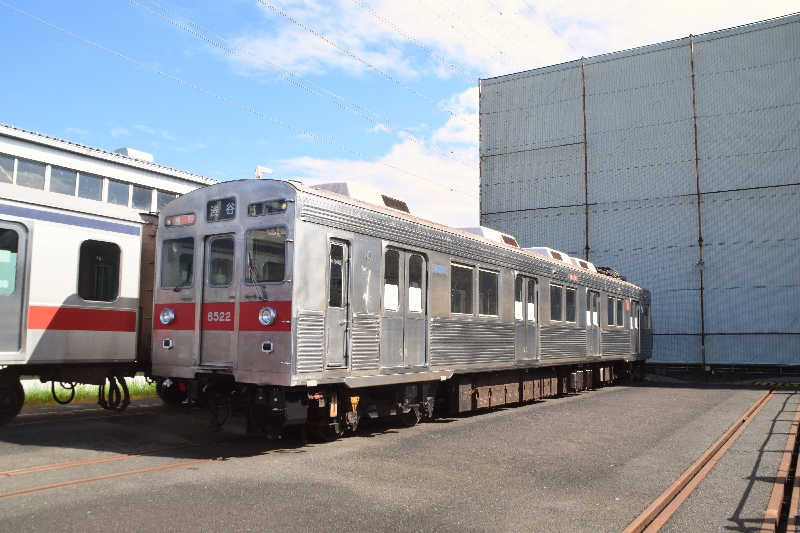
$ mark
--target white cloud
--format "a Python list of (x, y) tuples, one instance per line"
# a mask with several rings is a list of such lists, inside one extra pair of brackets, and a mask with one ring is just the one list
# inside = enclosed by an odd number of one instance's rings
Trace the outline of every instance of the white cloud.
[(65, 130), (67, 133), (77, 135), (86, 135), (89, 133), (88, 130), (80, 128), (74, 127), (67, 127)]
[(130, 134), (129, 130), (123, 127), (112, 127), (111, 132), (110, 132), (112, 137), (115, 138), (123, 136), (126, 136)]
[(451, 102), (460, 105), (464, 114), (455, 116), (427, 139), (400, 135), (401, 139), (382, 156), (373, 161), (340, 158), (332, 159), (301, 157), (280, 161), (279, 173), (299, 178), (309, 184), (345, 181), (371, 186), (385, 194), (406, 201), (413, 215), (453, 226), (474, 226), (478, 224), (478, 189), (477, 130), (471, 131), (471, 136), (455, 130), (451, 123), (467, 123), (477, 115), (477, 90), (471, 89), (453, 97)]
[(473, 80), (477, 71), (483, 76), (497, 75), (681, 37), (791, 13), (797, 10), (796, 0), (772, 0), (768, 2), (753, 2), (749, 0), (675, 0), (671, 2), (637, 2), (630, 0), (599, 2), (592, 0), (540, 0), (535, 3), (521, 0), (495, 0), (480, 2), (410, 0), (403, 2), (392, 0), (338, 0), (323, 2), (293, 0), (279, 3), (278, 8), (295, 20), (296, 24), (263, 5), (265, 21), (273, 25), (272, 34), (245, 34), (234, 40), (237, 46), (248, 51), (246, 59), (236, 58), (237, 63), (257, 65), (267, 58), (299, 73), (338, 70), (350, 73), (366, 71), (367, 66), (323, 40), (320, 35), (378, 68), (408, 80), (422, 74), (443, 77), (459, 75)]

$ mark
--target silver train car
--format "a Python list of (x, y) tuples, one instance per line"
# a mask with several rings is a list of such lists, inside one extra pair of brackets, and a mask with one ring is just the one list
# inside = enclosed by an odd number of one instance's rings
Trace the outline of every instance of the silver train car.
[(162, 398), (180, 403), (189, 396), (209, 403), (219, 424), (239, 408), (247, 414), (248, 427), (255, 431), (302, 427), (323, 438), (335, 438), (367, 417), (394, 416), (407, 425), (439, 413), (461, 413), (599, 386), (636, 371), (649, 355), (651, 328), (648, 291), (628, 282), (597, 273), (592, 265), (548, 249), (522, 250), (511, 236), (493, 239), (412, 217), (402, 202), (383, 196), (383, 205), (370, 204), (323, 188), (311, 188), (292, 181), (242, 180), (196, 189), (169, 203), (160, 213), (157, 235), (152, 344), (152, 374), (163, 380)]

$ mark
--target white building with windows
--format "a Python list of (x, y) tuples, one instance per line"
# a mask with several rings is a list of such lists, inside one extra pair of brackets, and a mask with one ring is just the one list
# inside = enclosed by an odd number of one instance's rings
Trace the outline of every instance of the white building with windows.
[(116, 219), (140, 221), (139, 213), (155, 213), (165, 204), (176, 197), (199, 187), (216, 183), (217, 180), (156, 164), (150, 154), (127, 148), (111, 152), (0, 124), (0, 199)]

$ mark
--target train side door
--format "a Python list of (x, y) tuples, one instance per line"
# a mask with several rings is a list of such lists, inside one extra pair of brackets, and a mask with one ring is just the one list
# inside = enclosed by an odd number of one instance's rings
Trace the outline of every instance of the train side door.
[(517, 359), (534, 359), (538, 358), (537, 339), (538, 309), (538, 285), (535, 279), (517, 275), (515, 282), (515, 306), (514, 310), (516, 337)]
[(21, 349), (22, 341), (22, 323), (25, 288), (27, 230), (22, 225), (9, 222), (0, 221), (0, 361), (4, 360), (3, 353), (15, 353)]
[(232, 234), (206, 236), (205, 251), (204, 278), (202, 288), (203, 295), (201, 305), (200, 336), (200, 366), (232, 368), (236, 343), (234, 326), (235, 320), (235, 302), (238, 289), (239, 276), (235, 276), (235, 240)]
[(597, 356), (601, 355), (600, 348), (600, 337), (601, 333), (599, 323), (600, 294), (597, 291), (587, 290), (586, 326), (588, 331), (589, 341), (589, 356)]
[(419, 254), (411, 253), (403, 253), (406, 268), (404, 298), (406, 304), (404, 310), (404, 360), (405, 366), (424, 366), (426, 362), (427, 318), (426, 310), (427, 304), (426, 298), (427, 292), (427, 271), (425, 258)]
[(405, 345), (404, 347), (403, 329), (405, 309), (405, 300), (401, 294), (401, 287), (405, 285), (402, 252), (395, 249), (386, 249), (384, 254), (383, 299), (383, 311), (381, 320), (380, 361), (381, 366), (390, 368), (403, 366)]
[(426, 364), (427, 340), (427, 261), (422, 255), (390, 248), (384, 252), (383, 313), (381, 324), (381, 335), (380, 356), (381, 366), (387, 368), (422, 366)]
[(325, 320), (327, 337), (327, 344), (326, 348), (328, 368), (346, 368), (348, 352), (349, 312), (349, 250), (348, 243), (332, 239), (329, 244), (329, 284), (328, 303)]
[(526, 278), (526, 294), (525, 317), (526, 337), (528, 357), (534, 359), (538, 358), (538, 337), (537, 333), (538, 317), (538, 284), (536, 279), (530, 278)]
[(630, 315), (629, 315), (631, 335), (631, 345), (632, 353), (636, 354), (640, 353), (639, 316), (640, 318), (639, 305), (637, 301), (631, 301), (630, 306)]

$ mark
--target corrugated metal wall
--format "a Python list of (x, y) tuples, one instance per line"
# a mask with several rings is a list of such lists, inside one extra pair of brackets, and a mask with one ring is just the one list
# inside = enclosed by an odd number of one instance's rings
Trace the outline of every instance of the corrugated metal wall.
[[(584, 257), (588, 197), (588, 242), (593, 263), (612, 266), (635, 282), (651, 289), (654, 326), (654, 362), (699, 363), (703, 360), (702, 337), (707, 364), (800, 364), (800, 16), (793, 16), (482, 81), (480, 95), (481, 223), (515, 235), (523, 246), (546, 245)], [(703, 273), (704, 331), (701, 327), (700, 269)], [(702, 221), (703, 263), (698, 242)]]

